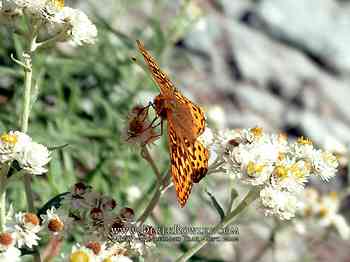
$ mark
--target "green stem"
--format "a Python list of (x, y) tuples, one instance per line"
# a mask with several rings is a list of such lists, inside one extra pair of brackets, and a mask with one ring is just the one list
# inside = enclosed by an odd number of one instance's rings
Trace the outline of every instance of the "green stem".
[(8, 181), (7, 180), (7, 174), (9, 170), (10, 166), (11, 165), (4, 165), (1, 170), (0, 173), (0, 232), (2, 232), (4, 230), (6, 221), (6, 186)]
[(23, 111), (22, 116), (21, 131), (25, 133), (28, 131), (28, 126), (30, 110), (31, 104), (30, 106), (31, 99), (32, 79), (32, 67), (31, 56), (28, 52), (23, 55), (24, 59), (24, 63), (26, 67), (24, 68), (25, 74), (25, 86), (23, 102)]
[(0, 176), (0, 231), (1, 233), (4, 229), (5, 224), (6, 220), (6, 188), (5, 190), (6, 184), (6, 174), (2, 168)]
[(27, 201), (27, 207), (28, 211), (33, 213), (35, 212), (34, 203), (33, 195), (31, 185), (31, 174), (26, 173), (25, 175), (24, 173), (24, 184)]
[(157, 204), (161, 196), (169, 187), (167, 186), (169, 182), (169, 173), (166, 173), (160, 182), (158, 179), (156, 186), (156, 190), (151, 200), (142, 214), (137, 221), (140, 222), (142, 225), (148, 217), (150, 215)]
[[(28, 131), (28, 125), (31, 106), (31, 101), (32, 79), (32, 60), (30, 51), (35, 43), (35, 40), (33, 43), (34, 36), (30, 41), (31, 44), (29, 48), (28, 52), (23, 55), (24, 59), (25, 69), (24, 67), (25, 75), (25, 80), (23, 104), (22, 120), (21, 127), (21, 131), (25, 133)], [(34, 212), (34, 205), (32, 192), (31, 185), (31, 174), (24, 174), (24, 184), (28, 208), (28, 211)]]
[[(28, 129), (29, 117), (31, 109), (31, 105), (32, 95), (31, 93), (32, 89), (32, 55), (36, 48), (36, 44), (37, 34), (40, 23), (38, 22), (33, 22), (32, 26), (30, 29), (31, 33), (28, 39), (29, 45), (27, 51), (23, 54), (24, 64), (25, 65), (24, 69), (25, 77), (24, 81), (25, 87), (24, 85), (23, 109), (21, 123), (21, 132), (27, 133)], [(33, 194), (31, 183), (31, 174), (25, 173), (24, 176), (24, 181), (23, 179), (24, 184), (27, 202), (27, 208), (29, 212), (35, 213)], [(40, 252), (36, 251), (34, 255), (34, 261), (41, 262)]]
[(156, 190), (151, 200), (142, 214), (139, 218), (138, 221), (142, 224), (152, 212), (159, 200), (161, 195), (164, 193), (166, 188), (168, 184), (168, 180), (169, 174), (167, 173), (163, 178), (151, 155), (147, 147), (148, 146), (146, 146), (142, 148), (141, 154), (144, 159), (151, 165), (152, 169), (154, 172), (157, 180), (156, 185)]
[[(257, 199), (258, 195), (257, 191), (255, 189), (251, 189), (251, 190), (233, 211), (228, 214), (223, 220), (223, 221), (216, 225), (211, 232), (211, 234), (215, 234), (235, 221), (237, 215), (238, 215), (247, 207), (253, 202)], [(203, 247), (208, 243), (208, 240), (203, 240), (195, 245), (191, 248), (175, 261), (179, 262), (183, 262), (187, 261)]]
[(3, 232), (4, 230), (5, 225), (6, 221), (6, 190), (2, 190), (2, 192), (0, 194), (0, 232)]

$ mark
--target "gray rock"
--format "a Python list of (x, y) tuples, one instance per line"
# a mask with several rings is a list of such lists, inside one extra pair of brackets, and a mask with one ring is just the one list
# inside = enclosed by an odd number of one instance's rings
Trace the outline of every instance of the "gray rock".
[(305, 79), (311, 78), (317, 75), (318, 71), (312, 63), (301, 53), (294, 49), (275, 42), (262, 33), (239, 23), (233, 22), (230, 28), (232, 48), (237, 60), (240, 69), (244, 77), (255, 82), (259, 85), (266, 86), (269, 82), (273, 81), (279, 84), (282, 95), (288, 97), (293, 97), (301, 88)]
[(350, 18), (349, 14), (350, 10), (349, 6), (344, 5), (340, 6), (335, 0), (325, 0), (321, 1), (317, 0), (262, 0), (257, 7), (256, 11), (263, 20), (272, 30), (273, 37), (284, 39), (304, 48), (323, 59), (326, 63), (333, 67), (338, 71), (348, 74), (350, 73)]

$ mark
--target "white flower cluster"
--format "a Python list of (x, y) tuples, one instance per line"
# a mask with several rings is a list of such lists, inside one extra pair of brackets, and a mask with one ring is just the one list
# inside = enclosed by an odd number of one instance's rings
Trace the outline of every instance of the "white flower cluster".
[(304, 194), (300, 197), (301, 201), (301, 208), (298, 213), (298, 219), (299, 218), (295, 224), (296, 229), (299, 233), (304, 234), (307, 232), (315, 232), (319, 233), (321, 229), (335, 229), (341, 237), (342, 239), (347, 240), (350, 238), (350, 227), (343, 216), (339, 213), (339, 209), (341, 200), (336, 192), (330, 192), (330, 193), (321, 195), (316, 189), (311, 187), (305, 189)]
[[(64, 6), (64, 0), (3, 0), (0, 10), (0, 21), (14, 25), (15, 19), (21, 15), (25, 15), (34, 20), (40, 20), (41, 29), (52, 32), (56, 41), (67, 41), (77, 46), (96, 43), (97, 31), (96, 27), (82, 11)], [(8, 23), (11, 19), (12, 23)]]
[(38, 240), (40, 239), (37, 234), (41, 229), (38, 217), (32, 213), (25, 213), (19, 212), (13, 216), (12, 211), (10, 211), (6, 218), (6, 223), (4, 229), (4, 231), (0, 233), (0, 261), (20, 261), (21, 252), (20, 249), (24, 247), (31, 248), (34, 246), (38, 245)]
[[(148, 250), (154, 246), (152, 241), (155, 236), (155, 230), (150, 226), (146, 225), (141, 228), (145, 231), (135, 230), (137, 224), (134, 220), (134, 211), (130, 208), (124, 207), (119, 209), (115, 200), (94, 191), (82, 183), (77, 183), (73, 188), (70, 193), (64, 196), (60, 208), (56, 211), (52, 208), (43, 219), (48, 226), (48, 221), (54, 219), (57, 225), (64, 224), (65, 229), (70, 228), (69, 233), (75, 228), (82, 227), (86, 233), (83, 237), (82, 244), (78, 244), (74, 246), (70, 255), (70, 261), (82, 261), (81, 258), (89, 258), (89, 261), (114, 261), (132, 261), (127, 257), (143, 257), (148, 254)], [(53, 231), (49, 225), (49, 231)]]
[(301, 203), (297, 197), (303, 190), (305, 184), (310, 176), (320, 177), (322, 180), (327, 181), (336, 174), (338, 163), (336, 157), (329, 152), (315, 149), (310, 140), (301, 138), (294, 142), (290, 143), (284, 134), (265, 134), (261, 128), (248, 129), (228, 131), (214, 135), (208, 128), (200, 138), (209, 149), (210, 155), (216, 158), (214, 163), (220, 163), (220, 168), (242, 182), (256, 187), (260, 192), (260, 201), (265, 211), (265, 215), (276, 215), (283, 220), (292, 218)]
[(117, 204), (114, 199), (102, 195), (81, 183), (77, 183), (69, 193), (57, 196), (57, 199), (61, 199), (59, 208), (52, 207), (38, 218), (37, 214), (20, 212), (14, 215), (11, 207), (6, 217), (4, 229), (0, 234), (0, 261), (20, 261), (21, 252), (20, 248), (32, 248), (38, 245), (40, 238), (38, 234), (51, 236), (55, 236), (62, 239), (70, 235), (75, 232), (81, 234), (82, 230), (86, 233), (82, 235), (81, 244), (75, 244), (72, 248), (72, 250), (68, 257), (63, 255), (70, 262), (81, 261), (104, 262), (108, 261), (117, 262), (123, 261), (128, 262), (132, 261), (130, 257), (146, 258), (150, 253), (150, 249), (154, 247), (153, 241), (156, 236), (156, 231), (152, 226), (144, 225), (137, 227), (137, 223), (134, 220), (134, 211), (130, 208), (117, 208)]
[(11, 131), (8, 133), (2, 134), (0, 137), (0, 164), (4, 164), (16, 160), (21, 168), (30, 174), (39, 175), (47, 172), (46, 166), (50, 160), (50, 153), (48, 149), (43, 145), (35, 142), (26, 134), (18, 131)]

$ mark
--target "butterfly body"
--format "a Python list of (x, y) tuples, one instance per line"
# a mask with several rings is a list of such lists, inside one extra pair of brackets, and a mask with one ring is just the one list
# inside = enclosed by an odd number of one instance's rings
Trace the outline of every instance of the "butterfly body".
[(205, 128), (205, 117), (202, 109), (187, 98), (178, 90), (175, 87), (168, 77), (159, 67), (154, 58), (150, 55), (141, 42), (137, 41), (138, 47), (141, 52), (154, 80), (160, 88), (160, 94), (154, 98), (154, 105), (157, 115), (163, 120), (167, 120), (168, 125), (167, 129), (171, 166), (170, 171), (174, 183), (178, 201), (181, 207), (185, 205), (192, 189), (193, 183), (197, 183), (206, 175), (208, 168), (208, 151), (197, 139), (200, 134), (202, 134)]

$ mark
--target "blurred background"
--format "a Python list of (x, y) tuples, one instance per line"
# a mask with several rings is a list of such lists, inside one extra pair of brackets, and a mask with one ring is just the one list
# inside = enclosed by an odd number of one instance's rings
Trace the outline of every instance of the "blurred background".
[[(48, 146), (70, 145), (66, 148), (55, 152), (48, 173), (35, 179), (36, 205), (40, 206), (59, 193), (67, 191), (77, 181), (85, 181), (97, 190), (115, 198), (120, 206), (130, 206), (140, 215), (152, 195), (155, 183), (155, 177), (150, 167), (140, 155), (140, 149), (125, 143), (122, 139), (129, 110), (137, 103), (148, 103), (159, 91), (148, 75), (132, 62), (131, 57), (141, 58), (136, 48), (135, 39), (142, 40), (180, 90), (205, 109), (209, 127), (220, 129), (252, 127), (259, 126), (270, 132), (283, 132), (292, 137), (307, 136), (318, 146), (336, 153), (342, 164), (338, 177), (327, 184), (314, 184), (323, 191), (340, 191), (348, 183), (347, 168), (348, 147), (350, 138), (350, 0), (204, 0), (199, 1), (132, 0), (66, 1), (65, 5), (84, 10), (98, 27), (98, 42), (90, 47), (76, 48), (63, 44), (49, 50), (42, 50), (34, 59), (34, 77), (39, 82), (40, 94), (32, 110), (29, 132), (34, 139)], [(349, 261), (349, 243), (334, 235), (307, 245), (308, 239), (302, 239), (291, 231), (286, 230), (273, 237), (273, 248), (263, 249), (270, 238), (270, 230), (274, 221), (263, 216), (259, 211), (251, 209), (239, 218), (240, 241), (207, 245), (192, 261), (250, 261), (262, 249), (261, 261)], [(173, 189), (166, 191), (148, 222), (156, 224), (215, 224), (219, 218), (205, 192), (209, 190), (225, 205), (231, 190), (226, 185), (236, 183), (224, 175), (216, 175), (204, 179), (199, 185), (195, 185), (188, 204), (182, 209), (178, 207)], [(23, 43), (4, 27), (0, 27), (0, 132), (18, 128), (17, 116), (22, 109), (18, 99), (22, 96), (23, 72), (10, 59), (11, 52), (17, 57), (22, 53)], [(160, 261), (170, 261), (190, 247), (191, 243), (178, 244), (162, 242), (157, 249)], [(151, 146), (151, 150), (160, 169), (166, 171), (169, 164), (166, 142), (165, 138)], [(25, 196), (21, 183), (13, 183), (9, 195), (17, 209), (25, 209)], [(344, 215), (349, 215), (348, 204), (345, 200), (341, 209)]]

